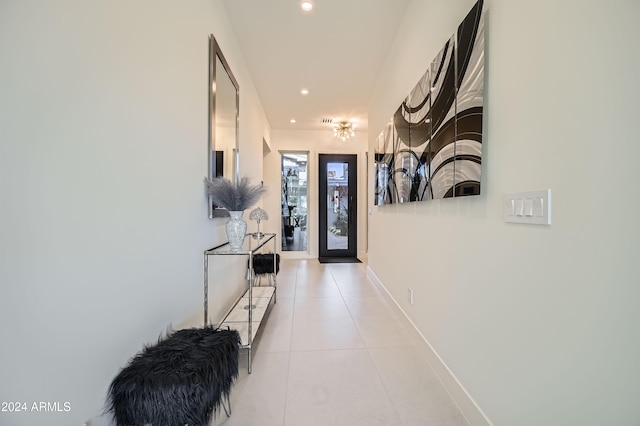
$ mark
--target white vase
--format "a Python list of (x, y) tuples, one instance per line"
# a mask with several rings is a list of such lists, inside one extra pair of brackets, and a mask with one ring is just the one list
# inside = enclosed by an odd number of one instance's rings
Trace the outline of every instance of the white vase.
[(232, 251), (240, 251), (242, 247), (246, 233), (247, 225), (246, 221), (242, 217), (244, 211), (229, 211), (230, 217), (226, 224), (226, 232), (230, 247)]

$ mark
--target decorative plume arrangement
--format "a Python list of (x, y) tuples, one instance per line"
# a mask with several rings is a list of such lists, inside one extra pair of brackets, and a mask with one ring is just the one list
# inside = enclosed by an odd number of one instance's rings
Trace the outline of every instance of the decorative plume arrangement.
[(250, 184), (248, 178), (244, 177), (236, 184), (223, 177), (218, 177), (214, 178), (204, 178), (207, 193), (215, 204), (230, 211), (243, 211), (254, 205), (266, 190), (261, 184), (254, 185)]

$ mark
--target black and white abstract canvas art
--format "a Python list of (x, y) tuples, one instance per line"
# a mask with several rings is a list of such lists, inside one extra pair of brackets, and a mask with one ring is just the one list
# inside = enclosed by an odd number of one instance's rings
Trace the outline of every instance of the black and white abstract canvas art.
[(483, 0), (479, 0), (464, 19), (456, 31), (437, 54), (424, 74), (396, 111), (379, 136), (375, 157), (374, 203), (379, 205), (476, 195), (480, 194), (482, 151), (482, 132), (484, 93), (484, 29)]
[(375, 168), (374, 199), (375, 205), (392, 204), (391, 195), (396, 193), (395, 186), (392, 188), (391, 172), (394, 168), (394, 141), (396, 140), (394, 127), (392, 121), (389, 121), (378, 137), (378, 143), (375, 155)]

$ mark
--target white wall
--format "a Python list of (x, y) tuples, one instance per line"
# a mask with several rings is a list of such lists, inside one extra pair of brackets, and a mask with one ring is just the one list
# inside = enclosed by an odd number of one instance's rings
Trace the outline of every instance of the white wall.
[(0, 413), (0, 425), (77, 425), (101, 413), (108, 384), (130, 357), (173, 325), (202, 310), (202, 250), (225, 240), (222, 220), (208, 221), (202, 180), (207, 171), (208, 35), (214, 33), (241, 87), (241, 169), (250, 170), (249, 176), (262, 176), (261, 138), (269, 128), (220, 0), (171, 1), (167, 0), (103, 1), (60, 0), (56, 2), (5, 0), (0, 3), (0, 319), (4, 327), (0, 357), (0, 401), (44, 402), (69, 402), (71, 411), (58, 413)]
[(281, 242), (281, 156), (280, 151), (309, 151), (308, 176), (308, 195), (309, 199), (307, 237), (308, 252), (283, 252), (284, 257), (318, 258), (318, 154), (358, 154), (358, 229), (357, 252), (359, 257), (366, 256), (366, 232), (367, 218), (366, 214), (367, 202), (366, 169), (367, 133), (365, 129), (356, 130), (356, 134), (352, 139), (343, 142), (334, 137), (331, 129), (311, 131), (295, 130), (278, 130), (274, 129), (271, 133), (271, 139), (269, 143), (271, 151), (264, 156), (264, 176), (267, 193), (263, 199), (264, 208), (268, 213), (270, 219), (262, 223), (265, 232), (274, 232), (278, 234), (279, 247)]
[[(640, 389), (640, 312), (637, 307), (640, 291), (635, 265), (640, 248), (639, 203), (636, 185), (640, 146), (635, 128), (640, 107), (640, 56), (638, 52), (640, 4), (635, 0), (593, 1), (539, 1), (487, 0), (486, 89), (482, 196), (374, 208), (370, 230), (369, 266), (490, 420), (497, 425), (640, 425), (640, 410), (636, 402)], [(371, 101), (369, 144), (372, 153), (376, 135), (472, 5), (473, 1), (414, 0), (410, 4)], [(508, 224), (502, 221), (502, 197), (504, 193), (552, 188), (553, 223), (550, 227)], [(408, 305), (407, 289), (414, 287), (415, 305)]]

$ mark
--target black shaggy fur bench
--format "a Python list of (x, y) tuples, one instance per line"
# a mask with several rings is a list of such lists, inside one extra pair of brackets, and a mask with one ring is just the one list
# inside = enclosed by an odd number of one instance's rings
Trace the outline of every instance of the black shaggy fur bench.
[(237, 378), (240, 337), (237, 331), (205, 327), (180, 330), (170, 334), (155, 345), (147, 347), (133, 358), (128, 365), (115, 377), (110, 386), (107, 398), (107, 409), (111, 414), (117, 426), (206, 426), (217, 413), (221, 404), (228, 416), (231, 412), (224, 405), (223, 397), (229, 405), (229, 395), (233, 381)]

